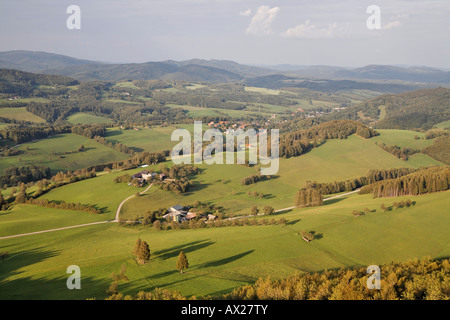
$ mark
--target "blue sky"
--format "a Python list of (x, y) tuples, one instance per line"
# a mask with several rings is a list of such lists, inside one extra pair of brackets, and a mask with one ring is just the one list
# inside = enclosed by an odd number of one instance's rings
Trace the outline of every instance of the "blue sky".
[[(279, 64), (361, 66), (371, 64), (403, 64), (450, 68), (450, 1), (446, 0), (294, 0), (259, 1), (253, 0), (131, 0), (127, 1), (107, 0), (39, 0), (0, 0), (0, 51), (19, 49), (53, 52), (80, 58), (110, 62), (138, 62), (170, 60), (184, 60), (194, 58), (231, 60), (248, 64)], [(66, 26), (68, 5), (78, 5), (81, 10), (81, 30), (69, 30)], [(366, 11), (369, 5), (380, 6), (381, 30), (369, 30), (365, 23), (370, 15)]]

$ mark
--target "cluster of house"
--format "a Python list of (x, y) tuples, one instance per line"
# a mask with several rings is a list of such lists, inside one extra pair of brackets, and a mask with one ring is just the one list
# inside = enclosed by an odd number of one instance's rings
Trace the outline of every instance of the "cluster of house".
[(162, 181), (166, 178), (166, 175), (163, 173), (158, 174), (153, 172), (151, 173), (147, 170), (143, 170), (131, 176), (132, 179), (137, 179), (140, 185), (147, 181), (158, 178)]
[[(163, 214), (162, 218), (167, 219), (169, 219), (180, 223), (184, 221), (188, 221), (197, 217), (197, 213), (191, 212), (189, 207), (184, 207), (180, 205), (176, 205), (169, 208), (168, 207), (168, 211), (164, 216)], [(206, 221), (210, 220), (214, 220), (218, 217), (210, 214), (206, 217)]]

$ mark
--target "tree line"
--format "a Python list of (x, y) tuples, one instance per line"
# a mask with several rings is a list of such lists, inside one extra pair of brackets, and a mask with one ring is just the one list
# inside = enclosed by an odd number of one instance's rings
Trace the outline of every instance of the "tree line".
[(398, 158), (407, 161), (409, 156), (420, 152), (420, 150), (407, 147), (400, 148), (399, 146), (395, 145), (387, 145), (383, 143), (378, 143), (376, 142), (377, 145), (384, 150), (392, 154)]
[(50, 168), (45, 166), (28, 165), (26, 166), (6, 168), (2, 176), (0, 176), (0, 186), (7, 187), (12, 186), (16, 186), (21, 183), (26, 183), (39, 180), (51, 178), (51, 173)]
[(390, 179), (376, 182), (363, 187), (360, 192), (362, 194), (372, 193), (376, 197), (394, 197), (406, 195), (417, 195), (448, 190), (450, 185), (450, 167), (430, 167), (432, 168), (423, 169), (395, 179)]
[(398, 178), (411, 173), (418, 171), (420, 169), (408, 168), (393, 168), (389, 169), (373, 169), (369, 170), (367, 174), (358, 178), (350, 179), (343, 181), (338, 181), (326, 183), (320, 183), (313, 181), (307, 181), (304, 188), (311, 188), (319, 190), (323, 194), (331, 194), (338, 193), (346, 191), (353, 191), (364, 186), (371, 184), (378, 181)]
[(41, 125), (35, 125), (26, 127), (20, 126), (11, 126), (0, 130), (0, 134), (4, 140), (5, 139), (11, 140), (17, 144), (18, 144), (33, 140), (47, 138), (48, 136), (66, 133), (71, 133), (71, 125), (59, 125), (55, 126)]

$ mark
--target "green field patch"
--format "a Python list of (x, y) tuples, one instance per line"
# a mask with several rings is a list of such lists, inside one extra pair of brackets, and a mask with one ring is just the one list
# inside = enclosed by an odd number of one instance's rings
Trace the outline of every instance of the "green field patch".
[(71, 116), (67, 117), (67, 121), (72, 124), (107, 124), (112, 123), (112, 120), (104, 117), (97, 116), (90, 114), (81, 112), (70, 115)]
[(143, 188), (140, 188), (128, 185), (124, 183), (114, 183), (114, 178), (127, 173), (133, 174), (142, 170), (141, 168), (131, 170), (102, 174), (94, 178), (89, 179), (77, 182), (54, 189), (40, 197), (42, 198), (56, 201), (60, 200), (64, 200), (65, 202), (80, 203), (95, 205), (103, 210), (103, 214), (104, 220), (115, 218), (116, 211), (120, 203), (123, 200), (139, 191), (143, 191)]
[(26, 121), (40, 123), (44, 123), (45, 121), (44, 119), (31, 113), (26, 110), (26, 107), (20, 107), (16, 108), (0, 108), (0, 117), (22, 121)]
[(261, 93), (261, 94), (270, 95), (279, 95), (281, 91), (279, 90), (275, 90), (266, 88), (254, 87), (247, 87), (246, 85), (245, 90), (245, 91)]
[(442, 129), (450, 128), (450, 120), (446, 120), (448, 121), (444, 121), (437, 124), (433, 126), (433, 128), (437, 128)]
[(171, 136), (173, 131), (179, 128), (181, 129), (185, 128), (193, 132), (193, 125), (189, 124), (183, 124), (183, 125), (160, 127), (139, 127), (139, 130), (135, 130), (131, 129), (127, 130), (123, 130), (119, 128), (108, 128), (107, 130), (106, 139), (111, 142), (116, 143), (120, 143), (134, 148), (138, 151), (142, 151), (157, 152), (165, 150), (169, 150), (179, 142), (177, 141), (171, 141)]
[[(17, 147), (22, 153), (14, 156), (4, 157), (0, 158), (0, 172), (9, 167), (18, 167), (28, 165), (41, 165), (50, 167), (53, 173), (61, 171), (72, 171), (88, 167), (92, 165), (114, 161), (127, 159), (127, 155), (102, 145), (90, 139), (80, 136), (72, 134), (59, 134), (40, 140), (24, 143)], [(68, 152), (76, 151), (81, 145), (85, 146), (85, 151), (68, 154), (63, 153)]]
[[(434, 141), (431, 139), (425, 139), (425, 133), (418, 132), (409, 130), (381, 129), (377, 129), (375, 130), (381, 134), (370, 139), (371, 141), (376, 142), (383, 143), (387, 145), (396, 145), (402, 148), (407, 147), (420, 150), (427, 146), (431, 145)], [(419, 139), (414, 138), (418, 137)]]
[(13, 208), (7, 211), (0, 211), (0, 237), (33, 232), (82, 224), (106, 220), (105, 216), (69, 210), (64, 210), (37, 206), (35, 205), (22, 204), (13, 206)]

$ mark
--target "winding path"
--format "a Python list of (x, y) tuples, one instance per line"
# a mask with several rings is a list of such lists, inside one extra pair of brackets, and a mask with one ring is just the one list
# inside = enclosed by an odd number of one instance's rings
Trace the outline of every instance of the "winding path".
[[(21, 234), (12, 235), (8, 236), (0, 237), (0, 240), (4, 239), (8, 239), (18, 237), (38, 234), (63, 230), (80, 227), (88, 226), (106, 223), (117, 222), (118, 222), (119, 218), (120, 211), (125, 202), (132, 198), (136, 196), (137, 195), (132, 195), (123, 200), (120, 204), (116, 212), (115, 220), (110, 221), (110, 220), (89, 223), (58, 228), (45, 230)], [(148, 191), (153, 184), (151, 184), (143, 191), (139, 193), (142, 194)]]
[[(130, 196), (125, 199), (120, 203), (118, 208), (116, 212), (115, 220), (113, 220), (113, 222), (117, 222), (119, 221), (119, 217), (120, 211), (125, 202), (132, 198), (136, 196), (137, 195), (133, 195), (131, 196)], [(142, 194), (148, 191), (153, 184), (151, 184), (143, 191), (139, 193)]]
[[(120, 204), (116, 212), (115, 220), (111, 221), (103, 221), (84, 224), (77, 225), (58, 228), (41, 231), (32, 232), (28, 233), (12, 235), (8, 236), (0, 237), (0, 240), (24, 236), (44, 233), (62, 230), (80, 227), (101, 224), (105, 223), (118, 222), (121, 209), (125, 202), (137, 195), (132, 195), (123, 200)], [(327, 198), (323, 200), (324, 202), (332, 199), (339, 198), (357, 192), (361, 189), (358, 189), (353, 191), (338, 195)], [(276, 210), (274, 212), (281, 212), (297, 208), (293, 206), (285, 208)], [(146, 192), (150, 189), (153, 184), (151, 184), (143, 191), (139, 193), (142, 194)], [(247, 216), (239, 216), (241, 217), (229, 218), (230, 219), (237, 219), (244, 218)], [(246, 217), (251, 217), (250, 215)]]

